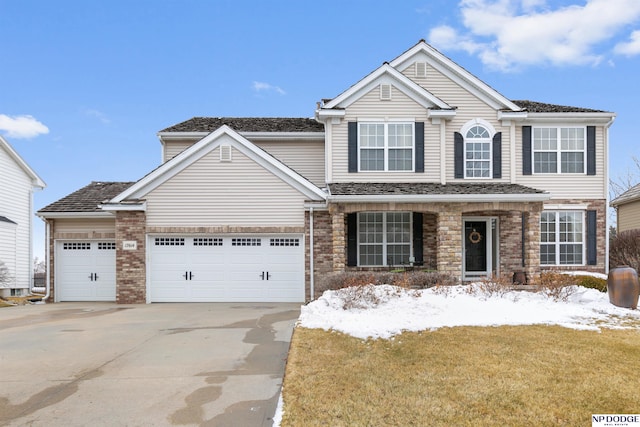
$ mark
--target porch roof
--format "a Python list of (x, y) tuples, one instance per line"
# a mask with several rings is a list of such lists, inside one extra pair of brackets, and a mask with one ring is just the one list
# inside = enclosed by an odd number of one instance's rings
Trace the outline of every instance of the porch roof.
[(493, 201), (516, 202), (538, 202), (550, 199), (551, 193), (517, 184), (503, 183), (450, 183), (446, 184), (432, 183), (333, 183), (328, 185), (330, 194), (329, 200), (337, 202), (374, 202), (393, 201), (416, 202), (488, 202)]

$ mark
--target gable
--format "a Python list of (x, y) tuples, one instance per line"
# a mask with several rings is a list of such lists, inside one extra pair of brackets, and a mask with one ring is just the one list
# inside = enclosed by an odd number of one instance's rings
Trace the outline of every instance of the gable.
[(236, 147), (230, 144), (229, 138), (222, 138), (220, 144), (179, 172), (156, 187), (145, 196), (146, 202), (147, 225), (156, 227), (195, 226), (304, 226), (304, 204), (306, 196), (278, 177)]
[(427, 109), (450, 110), (451, 108), (448, 104), (435, 96), (386, 63), (347, 90), (325, 104), (322, 109), (347, 108), (354, 102), (375, 88), (379, 88), (380, 85), (391, 85)]
[(415, 63), (427, 63), (427, 69), (432, 69), (446, 76), (457, 85), (490, 105), (496, 110), (503, 109), (515, 111), (520, 111), (521, 108), (481, 80), (422, 40), (421, 41), (392, 61), (391, 60), (390, 65), (398, 70), (402, 73), (406, 74), (410, 71), (415, 74)]
[(144, 198), (152, 191), (222, 145), (229, 146), (242, 153), (254, 162), (311, 200), (325, 200), (324, 192), (307, 180), (227, 126), (224, 125), (201, 140), (162, 165), (150, 173), (121, 194), (112, 199), (106, 208), (110, 210), (118, 210), (117, 205), (128, 200), (133, 201)]

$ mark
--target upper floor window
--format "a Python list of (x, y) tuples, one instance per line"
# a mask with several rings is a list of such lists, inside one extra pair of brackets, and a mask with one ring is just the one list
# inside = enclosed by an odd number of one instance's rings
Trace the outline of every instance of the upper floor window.
[(465, 178), (487, 178), (491, 177), (492, 141), (489, 131), (484, 127), (480, 125), (474, 125), (465, 133)]
[(535, 127), (533, 130), (533, 136), (532, 140), (533, 144), (533, 167), (534, 173), (585, 173), (586, 132), (584, 127)]
[(358, 142), (360, 158), (359, 171), (413, 171), (414, 167), (414, 123), (359, 123)]

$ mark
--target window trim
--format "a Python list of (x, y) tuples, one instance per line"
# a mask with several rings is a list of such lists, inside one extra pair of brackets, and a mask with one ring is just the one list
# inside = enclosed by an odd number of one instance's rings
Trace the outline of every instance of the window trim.
[[(356, 266), (361, 267), (389, 267), (388, 245), (405, 245), (409, 247), (409, 258), (414, 257), (413, 220), (413, 213), (408, 211), (364, 211), (357, 213), (356, 220), (357, 232), (356, 230), (357, 260)], [(382, 223), (383, 227), (382, 232), (383, 241), (379, 244), (368, 244), (360, 242), (360, 234), (361, 214), (382, 214)], [(407, 243), (403, 243), (393, 242), (389, 243), (387, 239), (388, 214), (406, 214), (409, 218), (408, 224), (409, 238)], [(383, 263), (379, 265), (373, 264), (360, 264), (361, 247), (362, 245), (373, 246), (382, 246), (382, 259)]]
[[(539, 125), (531, 127), (531, 169), (532, 175), (587, 175), (588, 161), (587, 157), (588, 151), (587, 125), (550, 125)], [(562, 150), (561, 143), (561, 131), (564, 129), (583, 129), (583, 150)], [(536, 150), (535, 145), (535, 129), (556, 129), (556, 150)], [(582, 153), (583, 157), (583, 168), (582, 172), (562, 172), (562, 153)], [(556, 153), (556, 168), (555, 172), (540, 172), (536, 171), (535, 153)]]
[[(587, 211), (575, 209), (558, 209), (556, 210), (546, 209), (542, 211), (540, 219), (540, 237), (539, 244), (540, 266), (545, 267), (562, 267), (583, 266), (587, 266), (587, 235), (586, 212)], [(579, 243), (573, 242), (569, 243), (560, 241), (560, 226), (559, 215), (562, 213), (576, 213), (580, 215), (582, 227), (581, 236), (581, 240)], [(574, 263), (560, 263), (560, 249), (562, 245), (566, 245), (569, 244), (581, 244), (581, 256), (582, 262), (578, 264)], [(551, 243), (547, 242), (542, 242), (542, 213), (553, 213), (555, 216), (554, 225), (555, 223), (555, 241)], [(554, 245), (555, 263), (543, 263), (541, 255), (543, 245), (549, 246)]]
[[(460, 133), (462, 137), (462, 179), (477, 180), (484, 180), (493, 179), (494, 171), (494, 138), (497, 133), (495, 128), (492, 124), (485, 120), (480, 118), (476, 118), (465, 123), (460, 129)], [(467, 173), (467, 144), (471, 139), (467, 139), (467, 134), (472, 128), (478, 126), (479, 126), (485, 129), (489, 135), (486, 141), (489, 147), (488, 171), (488, 175), (485, 177), (469, 176)], [(485, 143), (484, 138), (479, 140)]]
[[(381, 120), (369, 119), (363, 120), (361, 119), (357, 121), (357, 146), (358, 156), (357, 169), (358, 173), (378, 173), (382, 172), (399, 173), (415, 173), (416, 167), (416, 122), (413, 120), (400, 119), (396, 120)], [(411, 148), (405, 148), (389, 147), (389, 125), (411, 125)], [(383, 125), (384, 143), (383, 147), (375, 148), (363, 147), (361, 143), (362, 129), (362, 125)], [(392, 149), (410, 150), (411, 169), (403, 170), (389, 170), (389, 151)], [(362, 169), (362, 150), (373, 150), (378, 150), (383, 149), (383, 154), (384, 168), (380, 170), (376, 170)]]

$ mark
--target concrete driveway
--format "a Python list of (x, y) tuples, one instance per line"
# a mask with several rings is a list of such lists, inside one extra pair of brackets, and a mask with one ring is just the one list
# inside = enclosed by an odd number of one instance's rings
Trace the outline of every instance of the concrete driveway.
[(6, 308), (0, 309), (0, 425), (17, 426), (154, 426), (177, 425), (232, 426), (271, 426), (280, 390), (292, 330), (299, 313), (300, 304), (268, 303), (214, 303), (123, 305), (107, 303), (60, 303)]

